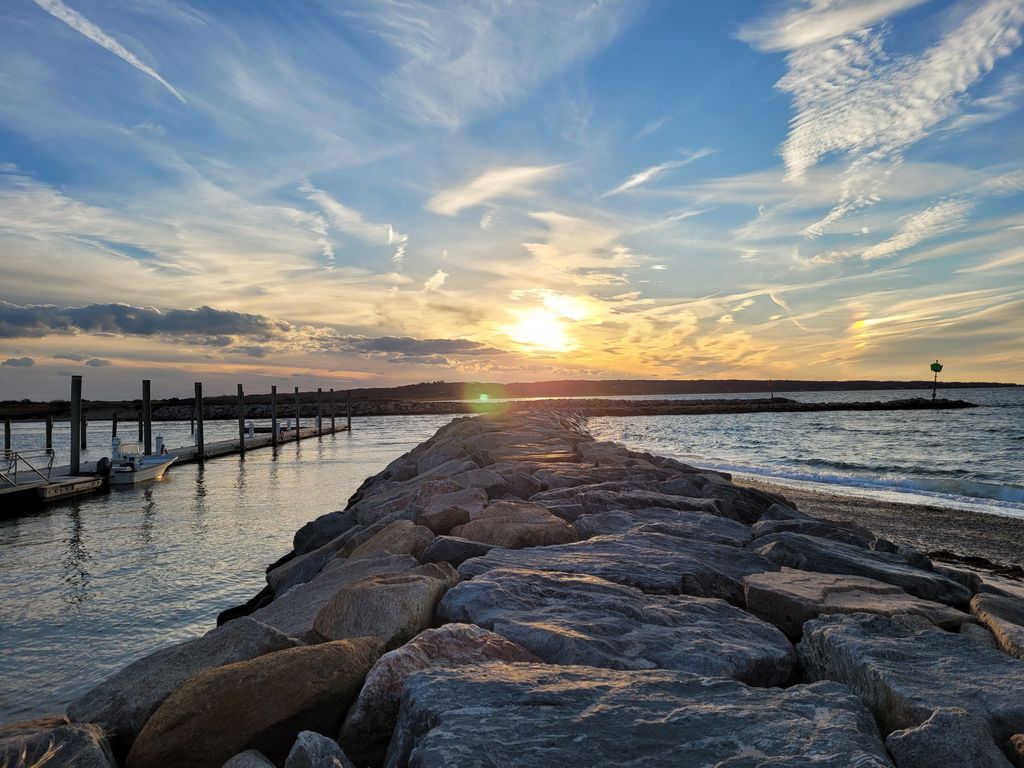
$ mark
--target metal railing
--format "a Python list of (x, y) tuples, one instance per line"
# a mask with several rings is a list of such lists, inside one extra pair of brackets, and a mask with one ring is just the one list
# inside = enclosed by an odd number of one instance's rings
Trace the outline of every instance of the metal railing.
[[(19, 485), (19, 472), (25, 472), (36, 475), (43, 481), (49, 481), (54, 459), (54, 449), (40, 449), (32, 451), (17, 451), (10, 449), (4, 449), (0, 457), (0, 482), (15, 486)], [(42, 465), (45, 459), (45, 467)]]

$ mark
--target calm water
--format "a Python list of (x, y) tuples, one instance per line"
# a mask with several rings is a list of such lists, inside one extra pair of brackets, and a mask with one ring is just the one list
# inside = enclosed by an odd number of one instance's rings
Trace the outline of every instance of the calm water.
[[(217, 612), (248, 599), (264, 585), (264, 567), (288, 551), (294, 530), (317, 515), (342, 507), (361, 481), (453, 419), (449, 416), (403, 416), (356, 420), (353, 432), (248, 453), (244, 461), (232, 456), (197, 465), (173, 466), (164, 482), (53, 507), (40, 514), (0, 522), (0, 722), (57, 711), (74, 695), (158, 645), (193, 636), (213, 627)], [(952, 393), (985, 406), (965, 411), (849, 412), (595, 418), (589, 424), (594, 435), (706, 466), (901, 500), (922, 501), (1003, 514), (1024, 515), (1024, 390), (963, 390)], [(808, 401), (895, 399), (913, 392), (786, 393), (789, 398)], [(86, 461), (108, 454), (109, 423), (91, 423)], [(186, 422), (154, 425), (172, 447), (191, 442)], [(18, 425), (14, 444), (29, 448), (41, 444), (41, 425)], [(206, 422), (208, 440), (235, 435), (236, 421)], [(69, 440), (66, 425), (55, 425), (55, 448), (66, 451)], [(121, 435), (134, 439), (134, 429), (122, 426)]]
[[(199, 634), (213, 627), (218, 612), (248, 599), (264, 585), (264, 568), (289, 550), (294, 531), (308, 520), (343, 506), (362, 480), (448, 423), (452, 416), (401, 416), (354, 421), (354, 432), (287, 444), (281, 448), (250, 451), (246, 458), (226, 457), (198, 465), (173, 466), (164, 481), (137, 489), (126, 489), (54, 507), (36, 515), (0, 521), (0, 723), (60, 710), (74, 695), (158, 645)], [(238, 423), (223, 424), (229, 433)]]

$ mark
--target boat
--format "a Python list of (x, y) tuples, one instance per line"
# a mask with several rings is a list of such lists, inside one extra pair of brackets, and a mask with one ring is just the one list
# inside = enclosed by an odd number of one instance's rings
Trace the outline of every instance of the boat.
[(145, 455), (142, 444), (137, 442), (127, 442), (115, 437), (112, 442), (111, 464), (108, 477), (110, 485), (128, 485), (162, 478), (168, 467), (174, 462), (176, 457), (170, 456), (163, 452), (162, 439), (157, 439), (158, 454)]

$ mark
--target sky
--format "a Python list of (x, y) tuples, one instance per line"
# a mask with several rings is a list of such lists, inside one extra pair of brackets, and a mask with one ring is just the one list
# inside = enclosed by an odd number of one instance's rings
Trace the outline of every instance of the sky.
[(572, 378), (926, 379), (936, 358), (950, 380), (1024, 381), (1024, 0), (813, 0), (682, 2), (527, 0), (201, 3), (176, 0), (5, 0), (0, 5), (0, 398), (67, 398), (70, 374), (84, 375), (86, 397), (137, 397), (141, 378), (153, 379), (154, 396), (187, 396), (198, 380), (208, 392), (265, 391), (272, 385), (343, 388), (434, 381), (530, 381)]

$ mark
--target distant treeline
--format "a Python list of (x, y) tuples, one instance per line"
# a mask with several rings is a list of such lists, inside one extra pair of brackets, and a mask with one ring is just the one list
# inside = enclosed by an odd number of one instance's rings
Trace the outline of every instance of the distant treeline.
[[(413, 401), (498, 399), (507, 398), (556, 397), (658, 396), (682, 394), (762, 394), (770, 392), (768, 380), (740, 379), (702, 380), (565, 380), (506, 384), (475, 382), (454, 382), (436, 381), (386, 388), (361, 388), (351, 390), (353, 400), (406, 400)], [(776, 394), (787, 392), (877, 390), (931, 390), (932, 381), (878, 381), (866, 380), (844, 381), (773, 380), (770, 387)], [(46, 417), (67, 418), (70, 410), (68, 400), (58, 400), (45, 402), (0, 400), (0, 418), (25, 419)], [(141, 411), (141, 399), (129, 400), (87, 400), (83, 402), (92, 418), (108, 418), (115, 410), (126, 419)], [(994, 382), (940, 382), (939, 389), (1014, 387), (1020, 385)], [(163, 398), (153, 400), (153, 407), (192, 404), (192, 398)], [(236, 403), (236, 395), (205, 396), (206, 405), (226, 405)], [(269, 403), (270, 393), (252, 393), (245, 396), (246, 404)], [(346, 395), (344, 390), (336, 390), (335, 401), (339, 413), (343, 412)], [(303, 405), (317, 402), (317, 392), (299, 393)], [(294, 394), (283, 390), (279, 395), (281, 405), (292, 404)], [(325, 402), (330, 394), (324, 392)]]

